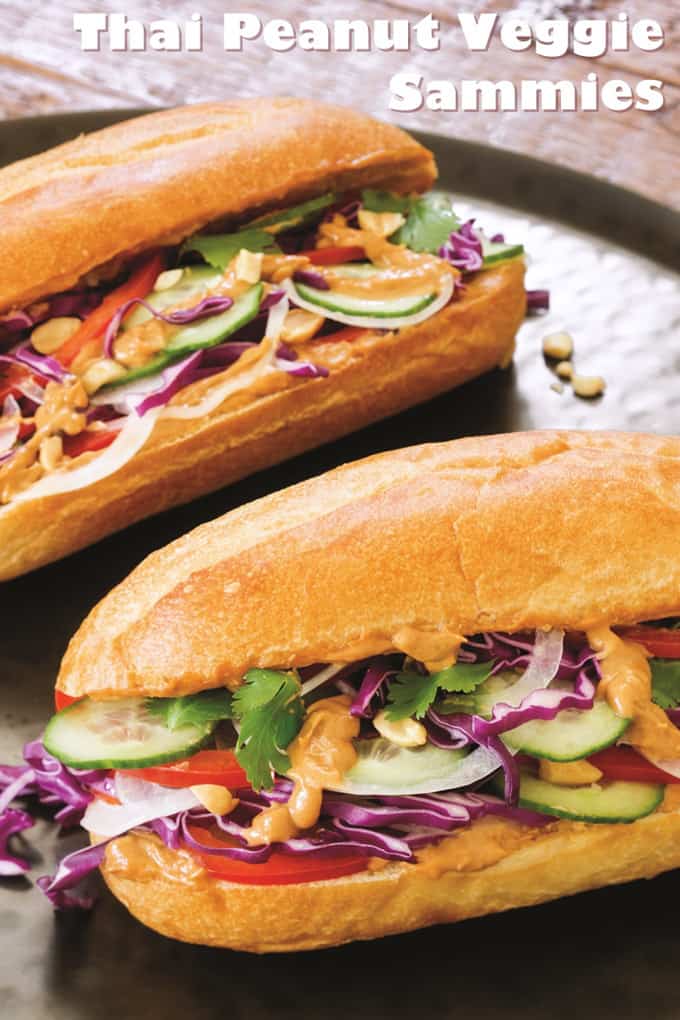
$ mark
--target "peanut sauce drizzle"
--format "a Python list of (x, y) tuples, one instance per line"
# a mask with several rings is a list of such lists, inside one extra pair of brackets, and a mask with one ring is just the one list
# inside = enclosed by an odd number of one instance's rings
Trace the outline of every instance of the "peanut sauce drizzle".
[(590, 646), (596, 651), (601, 671), (601, 680), (597, 691), (598, 697), (603, 697), (618, 716), (633, 720), (624, 737), (625, 742), (639, 749), (644, 755), (659, 760), (672, 760), (680, 758), (680, 731), (672, 724), (663, 710), (652, 702), (652, 676), (648, 661), (650, 654), (641, 644), (618, 637), (607, 625), (588, 630), (587, 636)]
[(294, 837), (303, 829), (311, 828), (318, 820), (321, 810), (323, 790), (341, 781), (343, 775), (356, 763), (357, 755), (353, 742), (359, 734), (359, 720), (350, 715), (351, 698), (345, 695), (320, 700), (311, 705), (299, 734), (287, 750), (292, 764), (288, 774), (293, 781), (293, 790), (287, 804), (278, 804), (264, 810), (254, 818), (244, 836), (250, 846), (281, 842)]

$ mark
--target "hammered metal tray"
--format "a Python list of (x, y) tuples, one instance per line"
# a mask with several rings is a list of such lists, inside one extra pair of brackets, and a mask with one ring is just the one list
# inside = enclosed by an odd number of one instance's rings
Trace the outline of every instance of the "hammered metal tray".
[[(111, 538), (59, 564), (0, 587), (0, 761), (19, 760), (22, 742), (38, 733), (51, 711), (54, 678), (66, 644), (86, 612), (145, 555), (197, 524), (242, 503), (346, 461), (387, 448), (468, 434), (550, 427), (678, 431), (680, 417), (680, 218), (676, 213), (596, 179), (479, 145), (424, 135), (439, 159), (442, 188), (456, 194), (458, 207), (490, 230), (524, 242), (531, 255), (528, 286), (552, 289), (552, 312), (523, 326), (513, 369), (491, 374), (424, 405)], [(649, 882), (603, 890), (535, 908), (314, 954), (260, 958), (173, 943), (143, 928), (105, 891), (94, 913), (55, 915), (29, 880), (5, 881), (0, 890), (0, 1013), (15, 1020), (72, 1020), (140, 1018), (332, 1018), (423, 1017), (518, 1018), (676, 1018), (680, 1012), (675, 970), (680, 941), (671, 905), (680, 897), (680, 875), (670, 874)], [(131, 114), (127, 112), (51, 117), (0, 124), (0, 162), (17, 158)], [(541, 337), (564, 327), (574, 334), (578, 371), (607, 378), (604, 397), (588, 402), (550, 389), (555, 379), (541, 356)], [(44, 819), (28, 832), (25, 848), (35, 861), (34, 876), (52, 870), (58, 857), (83, 842), (78, 833), (60, 838)]]

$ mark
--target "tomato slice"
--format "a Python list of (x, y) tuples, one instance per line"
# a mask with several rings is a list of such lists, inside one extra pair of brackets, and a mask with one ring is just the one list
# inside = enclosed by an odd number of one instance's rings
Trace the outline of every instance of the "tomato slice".
[(623, 746), (607, 748), (589, 757), (590, 763), (599, 768), (607, 779), (651, 783), (674, 784), (680, 783), (680, 778), (670, 775), (653, 765), (631, 747)]
[(190, 758), (158, 766), (126, 770), (126, 774), (168, 787), (181, 788), (199, 784), (212, 784), (224, 786), (232, 790), (242, 789), (250, 786), (246, 773), (239, 764), (233, 752), (229, 750), (204, 750), (196, 753)]
[(56, 688), (54, 697), (56, 710), (59, 711), (66, 707), (81, 699), (69, 695), (57, 689)]
[[(368, 863), (368, 858), (354, 856), (339, 849), (337, 855), (330, 857), (300, 854), (288, 854), (276, 849), (272, 851), (267, 861), (259, 864), (245, 862), (198, 851), (191, 846), (188, 851), (198, 858), (207, 871), (219, 878), (242, 884), (259, 885), (273, 885), (296, 884), (342, 877), (365, 870)], [(236, 844), (221, 833), (217, 836), (212, 829), (194, 824), (189, 824), (188, 829), (191, 836), (207, 847), (222, 847)]]
[(308, 257), (313, 264), (325, 266), (342, 264), (351, 261), (363, 260), (367, 257), (364, 248), (357, 246), (329, 247), (310, 250), (300, 252), (299, 254)]
[(99, 451), (107, 447), (114, 441), (118, 434), (118, 429), (90, 431), (86, 430), (75, 436), (65, 436), (63, 440), (64, 453), (73, 458), (87, 452)]
[(662, 658), (680, 659), (680, 631), (666, 628), (658, 628), (643, 626), (630, 626), (632, 627), (617, 628), (620, 635), (626, 639), (642, 644), (652, 655)]
[(120, 307), (132, 298), (145, 298), (151, 291), (156, 279), (163, 269), (164, 261), (162, 252), (156, 252), (144, 259), (137, 267), (127, 281), (111, 292), (94, 311), (85, 318), (77, 331), (53, 354), (64, 366), (69, 366), (84, 346), (90, 341), (102, 335)]

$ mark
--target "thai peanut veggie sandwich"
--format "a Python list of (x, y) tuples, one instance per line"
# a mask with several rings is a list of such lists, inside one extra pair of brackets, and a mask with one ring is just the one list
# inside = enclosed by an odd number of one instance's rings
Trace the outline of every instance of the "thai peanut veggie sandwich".
[(57, 681), (57, 712), (18, 764), (0, 769), (3, 874), (22, 874), (29, 867), (11, 844), (12, 835), (31, 828), (30, 802), (56, 805), (60, 824), (80, 824), (92, 843), (64, 858), (55, 875), (38, 880), (56, 907), (83, 903), (79, 882), (98, 867), (112, 891), (140, 921), (175, 939), (258, 952), (318, 948), (496, 912), (667, 871), (680, 860), (680, 439), (618, 433), (541, 432), (480, 438), (405, 449), (359, 461), (232, 511), (153, 554), (91, 612), (69, 645)]
[[(58, 558), (133, 522), (431, 397), (511, 359), (516, 331), (527, 309), (522, 246), (459, 218), (449, 199), (431, 192), (437, 173), (433, 155), (403, 131), (349, 110), (296, 99), (271, 99), (183, 107), (126, 121), (0, 170), (0, 580), (9, 578)], [(540, 306), (546, 296), (540, 291), (528, 303)]]

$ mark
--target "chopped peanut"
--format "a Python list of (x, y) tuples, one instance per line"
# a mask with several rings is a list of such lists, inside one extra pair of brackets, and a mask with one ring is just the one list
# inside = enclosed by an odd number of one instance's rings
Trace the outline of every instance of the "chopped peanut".
[(81, 320), (76, 317), (68, 317), (64, 316), (50, 319), (36, 327), (31, 333), (31, 344), (40, 354), (47, 355), (51, 354), (77, 332), (81, 325)]
[(235, 274), (237, 280), (253, 285), (259, 282), (261, 277), (263, 258), (263, 254), (251, 252), (243, 248), (237, 256), (235, 264)]
[(543, 353), (548, 357), (564, 360), (571, 358), (573, 353), (574, 345), (571, 335), (566, 332), (561, 332), (547, 335), (543, 340)]
[(556, 374), (563, 379), (571, 379), (573, 375), (573, 364), (569, 361), (565, 360), (558, 363), (555, 368)]
[(192, 791), (204, 807), (213, 814), (218, 815), (224, 815), (229, 813), (238, 803), (227, 788), (214, 784), (199, 784), (191, 787)]
[(45, 471), (51, 471), (55, 469), (61, 460), (63, 455), (63, 442), (61, 436), (55, 435), (42, 440), (40, 445), (39, 458), (40, 464)]
[(568, 762), (553, 762), (541, 758), (539, 765), (539, 777), (544, 781), (564, 786), (582, 786), (596, 783), (602, 778), (603, 774), (600, 770), (587, 761), (583, 760)]
[(361, 230), (368, 231), (381, 237), (389, 237), (397, 231), (405, 222), (405, 218), (401, 213), (395, 212), (386, 212), (382, 213), (372, 212), (361, 208), (358, 213), (358, 219)]
[(81, 380), (85, 389), (88, 394), (93, 394), (103, 386), (116, 380), (125, 374), (125, 368), (121, 365), (112, 359), (102, 358), (90, 363), (81, 376)]
[(599, 396), (605, 391), (606, 385), (605, 380), (599, 376), (585, 376), (574, 374), (571, 381), (574, 392), (577, 396), (588, 398)]
[(280, 337), (284, 342), (299, 343), (309, 340), (315, 335), (324, 323), (323, 317), (303, 309), (293, 309), (286, 314)]
[(155, 282), (153, 290), (156, 292), (161, 292), (170, 289), (179, 283), (184, 273), (182, 268), (166, 270), (160, 273)]
[(373, 721), (375, 727), (382, 736), (391, 742), (402, 747), (410, 747), (423, 746), (427, 741), (427, 732), (424, 726), (416, 720), (408, 718), (396, 721), (390, 721), (387, 717), (385, 710), (381, 710), (376, 715)]
[(564, 390), (564, 385), (560, 382), (553, 382), (550, 387), (553, 391), (559, 394), (562, 394)]

